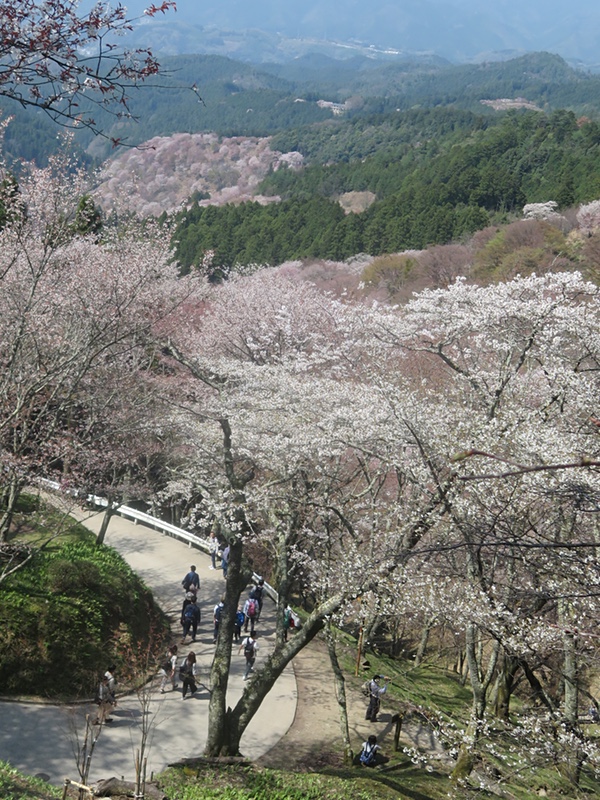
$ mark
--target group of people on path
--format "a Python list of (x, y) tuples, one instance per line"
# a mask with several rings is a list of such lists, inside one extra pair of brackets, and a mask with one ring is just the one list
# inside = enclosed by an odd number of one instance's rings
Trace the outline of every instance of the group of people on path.
[(164, 694), (167, 686), (170, 682), (172, 690), (176, 690), (179, 685), (178, 681), (181, 680), (182, 684), (182, 699), (186, 699), (187, 696), (192, 697), (197, 690), (197, 684), (196, 680), (198, 673), (198, 666), (195, 652), (190, 651), (180, 664), (178, 664), (178, 649), (177, 645), (171, 645), (167, 653), (166, 659), (161, 668), (162, 677), (160, 691)]
[[(256, 625), (259, 621), (264, 599), (264, 579), (259, 578), (253, 586), (244, 604), (238, 607), (234, 623), (234, 642), (239, 644), (239, 654), (243, 651), (246, 662), (244, 681), (248, 680), (253, 671), (259, 647), (257, 640)], [(182, 698), (191, 697), (197, 690), (198, 665), (195, 653), (191, 651), (179, 664), (178, 646), (174, 644), (169, 647), (162, 665), (160, 691), (164, 694), (170, 684), (172, 690), (178, 689), (180, 681), (182, 685)], [(182, 637), (181, 644), (185, 644), (188, 636), (191, 635), (191, 641), (196, 643), (201, 616), (197, 600), (197, 595), (200, 589), (200, 579), (195, 565), (191, 565), (190, 570), (184, 577), (181, 584), (185, 594), (181, 612)], [(219, 628), (225, 604), (225, 596), (213, 608), (213, 644), (217, 643)], [(217, 538), (211, 535), (210, 549), (211, 569), (216, 569), (216, 559), (219, 552)], [(227, 565), (222, 561), (222, 567), (226, 576)], [(248, 635), (242, 639), (242, 629)], [(224, 561), (228, 563), (227, 554)]]

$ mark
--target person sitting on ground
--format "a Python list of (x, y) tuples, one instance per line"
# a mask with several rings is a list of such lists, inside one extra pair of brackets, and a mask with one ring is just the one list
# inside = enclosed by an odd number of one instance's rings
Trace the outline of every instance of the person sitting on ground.
[(197, 593), (200, 587), (200, 580), (198, 575), (196, 571), (196, 566), (191, 564), (190, 571), (186, 575), (182, 581), (182, 585), (186, 593), (191, 590)]
[(164, 695), (168, 683), (170, 682), (173, 690), (178, 689), (177, 676), (177, 645), (172, 645), (167, 652), (165, 660), (162, 665), (161, 672), (162, 678), (160, 690)]
[(182, 681), (182, 699), (186, 699), (188, 688), (190, 693), (189, 695), (191, 698), (197, 689), (196, 682), (196, 677), (198, 669), (195, 653), (191, 651), (182, 663), (179, 669), (179, 676)]
[(199, 608), (197, 605), (195, 597), (193, 597), (185, 608), (182, 619), (183, 629), (183, 633), (182, 644), (184, 644), (191, 627), (192, 641), (196, 642), (197, 631), (198, 625), (201, 619), (201, 613)]
[(367, 741), (364, 742), (362, 746), (362, 750), (359, 757), (359, 762), (362, 766), (373, 767), (380, 763), (380, 747), (377, 743), (377, 737), (374, 735), (370, 735)]

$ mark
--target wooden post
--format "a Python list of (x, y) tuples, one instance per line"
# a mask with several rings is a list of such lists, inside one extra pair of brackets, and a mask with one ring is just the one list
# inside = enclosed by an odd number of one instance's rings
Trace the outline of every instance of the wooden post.
[(394, 740), (394, 751), (399, 751), (400, 747), (399, 742), (403, 721), (403, 713), (398, 713), (392, 717), (392, 722), (395, 723)]

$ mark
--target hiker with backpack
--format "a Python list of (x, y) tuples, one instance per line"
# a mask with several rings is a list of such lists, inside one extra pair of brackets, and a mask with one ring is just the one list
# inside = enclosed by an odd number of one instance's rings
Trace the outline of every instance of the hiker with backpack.
[(186, 593), (192, 590), (196, 595), (199, 590), (200, 586), (200, 581), (199, 576), (196, 571), (196, 566), (191, 564), (190, 571), (185, 576), (181, 583), (183, 588)]
[(367, 741), (364, 742), (362, 746), (362, 750), (359, 756), (359, 762), (362, 766), (369, 767), (375, 767), (379, 761), (379, 752), (381, 749), (377, 742), (377, 737), (374, 735), (370, 735)]
[(213, 640), (213, 644), (216, 644), (217, 642), (220, 620), (223, 612), (224, 604), (224, 598), (222, 598), (216, 606), (215, 604), (213, 615), (214, 629)]
[(117, 706), (116, 693), (116, 686), (117, 682), (114, 674), (116, 669), (116, 665), (110, 665), (107, 669), (104, 675), (107, 681), (107, 687), (110, 701), (113, 706)]
[(241, 635), (241, 631), (245, 621), (245, 615), (242, 609), (242, 605), (239, 605), (237, 610), (236, 615), (234, 622), (234, 642), (237, 643), (239, 642)]
[[(391, 678), (377, 674), (373, 676), (372, 680), (366, 683), (363, 688), (363, 692), (369, 696), (369, 703), (366, 714), (366, 720), (373, 722), (377, 722), (377, 716), (380, 710), (381, 698), (387, 691), (388, 684)], [(384, 686), (381, 685), (381, 680), (384, 680)]]
[(258, 618), (259, 608), (258, 600), (249, 596), (244, 604), (243, 611), (245, 617), (244, 624), (244, 632), (248, 633), (248, 625), (250, 624), (250, 633), (254, 635), (256, 622)]
[(194, 596), (184, 608), (182, 619), (183, 631), (183, 637), (181, 643), (184, 644), (191, 627), (192, 641), (195, 642), (196, 638), (198, 625), (201, 619), (201, 613), (199, 608), (197, 605), (195, 597)]
[(94, 725), (100, 725), (104, 723), (112, 723), (114, 718), (110, 717), (110, 710), (115, 706), (109, 687), (109, 679), (105, 673), (101, 677), (97, 691), (95, 701), (98, 706), (97, 715), (93, 722)]
[(250, 593), (250, 598), (255, 599), (258, 603), (258, 612), (256, 616), (257, 621), (259, 620), (262, 609), (264, 597), (264, 579), (261, 577), (259, 577), (258, 581), (253, 587)]
[(162, 694), (164, 694), (168, 683), (170, 682), (173, 690), (178, 689), (177, 676), (177, 645), (171, 645), (168, 650), (164, 661), (161, 666), (161, 672), (162, 678), (160, 690)]
[(243, 650), (246, 661), (246, 667), (243, 679), (244, 681), (248, 680), (250, 673), (254, 671), (253, 667), (255, 662), (258, 649), (258, 645), (256, 641), (256, 634), (252, 631), (249, 636), (243, 640), (238, 651), (238, 655)]
[(179, 671), (179, 677), (182, 681), (182, 699), (186, 699), (187, 693), (189, 688), (190, 696), (191, 698), (197, 689), (195, 677), (196, 678), (198, 668), (195, 653), (190, 651), (180, 666)]

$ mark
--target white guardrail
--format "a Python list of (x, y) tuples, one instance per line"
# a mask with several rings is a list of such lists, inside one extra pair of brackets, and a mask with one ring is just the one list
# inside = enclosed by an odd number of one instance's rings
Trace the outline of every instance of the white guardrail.
[[(199, 536), (153, 516), (145, 512), (123, 505), (115, 505), (114, 513), (126, 518), (133, 520), (134, 524), (140, 523), (163, 533), (187, 542), (190, 547), (195, 547), (209, 554), (209, 540)], [(87, 495), (85, 502), (91, 505), (102, 507), (108, 506), (108, 499), (99, 496)], [(58, 482), (41, 478), (40, 481), (43, 485), (56, 491), (62, 493), (61, 487)], [(278, 600), (278, 592), (265, 581), (264, 586), (266, 592), (277, 604)], [(255, 583), (263, 576), (253, 573), (252, 578)], [(76, 495), (76, 492), (69, 492)]]

